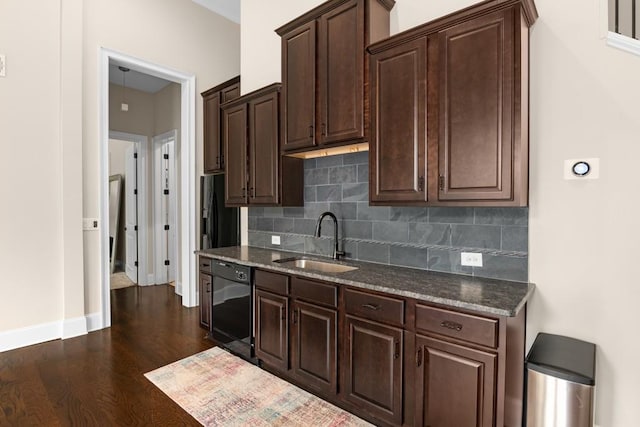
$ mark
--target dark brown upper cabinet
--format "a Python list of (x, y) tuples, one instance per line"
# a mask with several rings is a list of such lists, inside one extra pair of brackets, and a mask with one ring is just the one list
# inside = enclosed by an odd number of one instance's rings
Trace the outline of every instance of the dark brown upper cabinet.
[(371, 92), (370, 195), (371, 203), (378, 205), (521, 206), (528, 204), (528, 62), (529, 28), (538, 17), (533, 0), (499, 0), (483, 2), (407, 31), (369, 47)]
[(371, 118), (373, 139), (369, 142), (370, 155), (370, 199), (372, 203), (383, 202), (406, 203), (419, 202), (423, 203), (427, 201), (426, 182), (427, 163), (426, 136), (425, 132), (427, 43), (425, 37), (419, 39), (383, 50), (372, 57), (372, 65), (377, 68), (372, 71), (371, 100), (373, 107), (373, 113)]
[(282, 125), (284, 152), (298, 152), (329, 145), (341, 145), (366, 141), (368, 136), (368, 95), (365, 90), (368, 78), (365, 46), (389, 36), (389, 13), (395, 4), (394, 0), (330, 0), (275, 31), (282, 37), (283, 112)]
[(273, 84), (224, 104), (223, 110), (225, 169), (225, 204), (229, 206), (268, 205), (299, 206), (303, 204), (303, 167), (301, 159), (280, 157), (280, 132), (279, 128), (280, 84)]
[(222, 121), (222, 115), (221, 104), (240, 97), (240, 75), (232, 79), (206, 91), (201, 94), (203, 98), (203, 119), (204, 117), (203, 129), (204, 173), (210, 174), (224, 172), (223, 136)]

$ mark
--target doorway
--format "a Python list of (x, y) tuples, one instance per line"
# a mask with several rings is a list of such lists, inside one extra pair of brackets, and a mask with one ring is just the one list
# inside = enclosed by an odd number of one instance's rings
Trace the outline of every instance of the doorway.
[[(180, 84), (180, 124), (179, 145), (174, 147), (175, 157), (179, 159), (179, 172), (176, 177), (176, 209), (182, 214), (176, 219), (175, 236), (177, 243), (175, 282), (177, 293), (181, 294), (183, 305), (188, 307), (197, 306), (195, 275), (196, 228), (195, 217), (195, 112), (195, 75), (184, 73), (131, 56), (100, 47), (100, 122), (101, 192), (100, 220), (102, 224), (108, 224), (108, 197), (109, 193), (108, 176), (109, 103), (109, 62), (113, 61), (126, 68)], [(108, 227), (102, 227), (100, 235), (102, 258), (101, 266), (102, 310), (102, 327), (109, 327), (111, 323), (109, 273), (109, 242)], [(138, 277), (142, 276), (139, 270)]]
[[(146, 245), (138, 243), (147, 241), (147, 200), (148, 196), (146, 171), (147, 167), (148, 140), (147, 136), (115, 131), (109, 131), (108, 150), (109, 176), (121, 175), (123, 183), (121, 189), (120, 206), (117, 224), (118, 228), (116, 234), (109, 230), (110, 239), (114, 239), (115, 243), (110, 251), (110, 256), (114, 261), (110, 272), (109, 281), (110, 289), (116, 289), (136, 285), (143, 286), (152, 283), (148, 279), (148, 253)], [(112, 213), (112, 206), (110, 205), (110, 217)]]

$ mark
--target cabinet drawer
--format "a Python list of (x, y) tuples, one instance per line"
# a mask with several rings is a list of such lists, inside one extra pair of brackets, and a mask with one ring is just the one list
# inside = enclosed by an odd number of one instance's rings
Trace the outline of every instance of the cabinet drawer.
[(211, 268), (213, 261), (211, 258), (207, 258), (203, 256), (199, 257), (199, 271), (209, 273), (211, 272)]
[(333, 307), (337, 307), (337, 287), (333, 285), (321, 282), (295, 277), (293, 277), (291, 283), (291, 295), (298, 298), (306, 300), (310, 302), (315, 302)]
[(289, 276), (281, 274), (269, 272), (261, 270), (256, 270), (254, 277), (254, 283), (256, 287), (274, 292), (283, 295), (287, 295), (289, 292)]
[(404, 301), (399, 299), (362, 292), (353, 290), (345, 289), (344, 294), (346, 313), (355, 315), (376, 321), (397, 325), (404, 326)]
[(463, 340), (489, 347), (497, 347), (497, 334), (498, 320), (487, 318), (431, 307), (425, 306), (418, 304), (416, 307), (416, 327), (417, 329)]

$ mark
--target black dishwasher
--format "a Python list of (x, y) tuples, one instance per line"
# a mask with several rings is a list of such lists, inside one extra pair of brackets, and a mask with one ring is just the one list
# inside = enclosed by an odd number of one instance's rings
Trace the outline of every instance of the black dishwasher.
[(211, 336), (218, 344), (233, 353), (249, 361), (254, 362), (253, 317), (253, 291), (251, 283), (252, 272), (250, 267), (214, 260), (212, 270), (213, 291), (212, 296), (212, 329)]

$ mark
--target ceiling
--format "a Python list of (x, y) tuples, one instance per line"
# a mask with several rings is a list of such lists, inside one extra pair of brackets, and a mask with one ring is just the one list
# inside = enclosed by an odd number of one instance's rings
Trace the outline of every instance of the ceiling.
[(149, 93), (156, 93), (172, 82), (133, 70), (131, 70), (125, 73), (118, 68), (119, 63), (109, 62), (109, 82), (122, 86), (123, 84), (123, 74), (127, 74), (124, 76), (126, 87)]
[(194, 2), (238, 24), (240, 23), (240, 0), (191, 0)]

